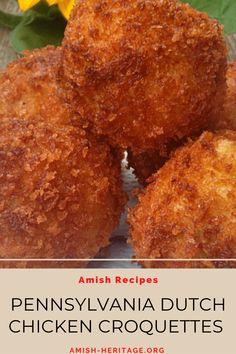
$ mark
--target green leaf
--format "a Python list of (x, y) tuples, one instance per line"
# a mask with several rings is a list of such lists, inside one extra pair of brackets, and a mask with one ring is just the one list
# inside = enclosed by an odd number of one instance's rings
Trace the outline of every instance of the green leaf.
[[(61, 44), (62, 39), (64, 35), (64, 31), (66, 26), (66, 21), (60, 12), (57, 6), (50, 7), (45, 3), (40, 3), (33, 8), (26, 12), (20, 16), (21, 20), (17, 22), (16, 20), (11, 27), (13, 30), (10, 34), (10, 40), (11, 44), (15, 51), (19, 53), (26, 49), (31, 50), (35, 48), (40, 48), (50, 44), (57, 46)], [(14, 22), (12, 18), (8, 19)], [(5, 27), (7, 24), (5, 22)]]
[(229, 34), (230, 33), (235, 33), (236, 31), (236, 1), (234, 0), (181, 0), (183, 1), (181, 2), (188, 3), (193, 7), (201, 11), (206, 12), (210, 15), (209, 16), (217, 20), (224, 25), (225, 33)]
[(13, 29), (22, 21), (22, 15), (16, 15), (8, 13), (6, 13), (0, 10), (0, 25), (1, 25), (8, 28)]

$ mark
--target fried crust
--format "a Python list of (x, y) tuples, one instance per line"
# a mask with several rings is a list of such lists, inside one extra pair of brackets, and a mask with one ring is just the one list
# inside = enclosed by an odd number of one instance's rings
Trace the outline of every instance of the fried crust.
[[(221, 130), (223, 129), (236, 130), (236, 62), (228, 63), (228, 68), (226, 76), (227, 80), (227, 92), (225, 97), (224, 106), (222, 110), (216, 111), (213, 121), (209, 120), (205, 128), (207, 130)], [(135, 154), (130, 151), (129, 154), (129, 161), (130, 167), (134, 168), (136, 176), (138, 177), (141, 183), (145, 185), (149, 177), (159, 169), (169, 158), (171, 154), (177, 147), (177, 143), (173, 144), (173, 143), (167, 146), (162, 152), (154, 149), (150, 151), (145, 152), (141, 154)], [(184, 142), (180, 142), (179, 145)]]
[(236, 183), (235, 179), (236, 173), (236, 133), (232, 131), (223, 131), (215, 134), (206, 132), (197, 140), (176, 151), (174, 155), (152, 178), (152, 182), (140, 196), (138, 205), (129, 212), (129, 221), (131, 229), (131, 241), (135, 251), (136, 259), (206, 259), (207, 262), (172, 262), (146, 261), (142, 263), (146, 267), (210, 267), (236, 267), (235, 262), (212, 262), (207, 259), (227, 259), (236, 258)]
[(214, 125), (213, 126), (214, 129), (227, 129), (236, 130), (236, 61), (228, 64), (228, 68), (226, 76), (227, 80), (227, 93), (225, 99), (224, 108), (223, 112), (218, 115), (218, 119)]
[[(45, 258), (49, 259), (80, 258), (87, 259), (95, 256), (100, 249), (109, 243), (109, 236), (118, 223), (125, 202), (125, 198), (121, 189), (120, 172), (120, 165), (106, 144), (96, 139), (78, 126), (78, 116), (75, 120), (73, 108), (68, 103), (68, 97), (74, 94), (61, 82), (61, 50), (50, 47), (42, 50), (38, 50), (11, 64), (0, 76), (1, 97), (0, 102), (0, 128), (1, 132), (0, 151), (0, 258)], [(48, 265), (44, 262), (32, 263), (27, 261), (18, 263), (1, 263), (0, 266), (11, 267), (44, 267)], [(67, 267), (68, 263), (54, 263), (54, 265)], [(85, 262), (77, 265), (84, 266)]]
[(154, 0), (81, 0), (76, 3), (67, 27), (63, 44), (64, 52), (64, 72), (70, 80), (76, 83), (80, 93), (81, 118), (86, 122), (90, 122), (90, 128), (98, 134), (107, 137), (114, 147), (129, 148), (136, 154), (142, 153), (147, 150), (161, 148), (171, 140), (177, 140), (198, 132), (214, 112), (215, 106), (222, 106), (225, 89), (226, 49), (221, 27), (218, 22), (184, 4), (171, 0), (158, 1)]

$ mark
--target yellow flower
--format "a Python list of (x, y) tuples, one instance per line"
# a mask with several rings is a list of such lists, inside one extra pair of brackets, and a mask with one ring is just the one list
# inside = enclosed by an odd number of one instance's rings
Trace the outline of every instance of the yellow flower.
[(58, 5), (60, 10), (66, 19), (68, 20), (71, 12), (73, 8), (75, 1), (76, 0), (66, 0), (62, 1), (58, 1)]
[(22, 11), (24, 12), (28, 10), (32, 7), (36, 5), (40, 0), (18, 0), (19, 5)]
[[(50, 7), (51, 6), (57, 4), (60, 10), (66, 19), (68, 19), (72, 9), (74, 5), (75, 0), (46, 0)], [(41, 1), (39, 0), (18, 0), (19, 6), (23, 12), (27, 11)]]

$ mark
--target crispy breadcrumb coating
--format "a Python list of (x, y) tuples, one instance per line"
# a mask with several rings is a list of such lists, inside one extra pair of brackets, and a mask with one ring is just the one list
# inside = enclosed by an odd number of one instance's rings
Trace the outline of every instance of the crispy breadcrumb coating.
[(226, 76), (227, 80), (227, 93), (225, 98), (224, 109), (222, 113), (218, 115), (218, 119), (215, 124), (213, 121), (213, 128), (218, 129), (227, 129), (236, 130), (236, 61), (228, 64), (228, 68)]
[[(227, 80), (227, 92), (225, 97), (223, 109), (219, 109), (222, 107), (217, 106), (216, 108), (215, 115), (212, 120), (207, 121), (205, 128), (207, 130), (218, 130), (225, 129), (236, 130), (236, 62), (228, 63), (228, 68), (226, 76)], [(134, 168), (136, 175), (142, 184), (145, 184), (150, 176), (154, 173), (167, 161), (171, 154), (177, 147), (179, 145), (180, 147), (183, 142), (174, 143), (170, 144), (161, 152), (155, 149), (139, 154), (133, 154), (131, 150), (129, 153), (129, 163), (130, 167)]]
[[(0, 258), (55, 258), (59, 259), (70, 258), (91, 258), (103, 247), (109, 243), (109, 236), (118, 223), (125, 201), (121, 188), (120, 175), (120, 165), (106, 144), (97, 140), (78, 126), (78, 120), (72, 106), (68, 104), (69, 98), (73, 94), (64, 83), (61, 76), (61, 50), (51, 47), (35, 51), (9, 65), (7, 69), (0, 74), (0, 129), (1, 133), (0, 148)], [(15, 266), (32, 267), (34, 263), (26, 262), (13, 265)], [(45, 263), (37, 263), (38, 267), (44, 267)], [(3, 263), (6, 267), (13, 264)], [(78, 266), (85, 265), (81, 262)]]
[[(225, 98), (223, 109), (221, 109), (215, 112), (216, 113), (213, 122), (209, 120), (206, 124), (205, 128), (213, 130), (226, 129), (236, 130), (236, 62), (228, 63), (228, 68), (226, 76), (227, 80), (227, 92)], [(129, 163), (130, 167), (134, 168), (136, 176), (137, 176), (140, 182), (144, 185), (147, 183), (148, 178), (160, 168), (170, 157), (172, 152), (176, 149), (179, 144), (180, 147), (181, 143), (178, 142), (170, 144), (161, 151), (153, 149), (139, 154), (135, 154), (129, 151)], [(221, 107), (217, 107), (218, 110)], [(208, 122), (210, 123), (208, 126)]]
[(198, 132), (210, 117), (215, 107), (223, 105), (223, 97), (225, 90), (226, 48), (222, 33), (222, 29), (218, 22), (184, 4), (171, 0), (81, 0), (76, 3), (66, 30), (64, 42), (64, 67), (67, 77), (78, 85), (80, 98), (79, 102), (81, 119), (90, 123), (90, 128), (100, 135), (107, 137), (114, 147), (130, 148), (135, 155), (154, 148), (161, 148), (171, 140), (177, 140)]
[[(224, 131), (215, 134), (208, 132), (204, 133), (199, 139), (177, 150), (173, 157), (152, 177), (153, 181), (139, 197), (139, 204), (130, 212), (129, 221), (131, 228), (131, 239), (135, 252), (136, 258), (140, 259), (200, 259), (227, 259), (236, 258), (236, 133), (232, 131)], [(236, 267), (236, 262), (226, 263), (222, 261), (216, 262), (170, 262), (146, 261), (142, 263), (147, 267)]]

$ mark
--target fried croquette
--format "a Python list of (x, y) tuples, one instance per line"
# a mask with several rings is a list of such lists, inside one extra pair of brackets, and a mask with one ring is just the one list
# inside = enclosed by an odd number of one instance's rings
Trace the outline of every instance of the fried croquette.
[(161, 148), (171, 140), (177, 140), (195, 133), (205, 125), (205, 120), (212, 115), (213, 110), (217, 105), (222, 106), (225, 91), (226, 49), (221, 27), (218, 22), (182, 3), (172, 0), (91, 0), (85, 1), (81, 0), (76, 3), (67, 27), (63, 44), (64, 52), (63, 62), (66, 76), (78, 86), (79, 94), (80, 116), (86, 123), (90, 122), (90, 128), (97, 134), (107, 137), (112, 147), (129, 148), (136, 154), (142, 153), (147, 150)]
[(222, 113), (217, 116), (219, 117), (215, 124), (213, 121), (213, 127), (216, 129), (227, 129), (236, 130), (236, 61), (228, 64), (228, 68), (226, 76), (227, 80), (227, 91), (224, 104), (224, 109)]
[[(61, 50), (50, 47), (42, 50), (38, 50), (11, 64), (0, 76), (1, 95), (0, 100), (0, 129), (1, 133), (0, 148), (0, 258), (27, 259), (63, 259), (67, 258), (86, 259), (95, 256), (100, 249), (109, 243), (109, 236), (118, 223), (125, 201), (121, 187), (120, 174), (120, 163), (116, 160), (108, 146), (80, 128), (72, 106), (68, 104), (69, 91), (61, 80)], [(35, 266), (32, 262), (19, 263), (19, 267)], [(37, 266), (44, 267), (45, 263), (38, 261)], [(84, 262), (77, 265), (84, 266)]]
[[(178, 262), (152, 261), (147, 260), (142, 263), (146, 267), (236, 267), (235, 261), (224, 262), (223, 259), (232, 259), (236, 257), (236, 132), (229, 131), (214, 133), (204, 132), (199, 139), (177, 150), (174, 155), (152, 178), (152, 182), (140, 196), (138, 205), (130, 211), (129, 220), (131, 228), (131, 239), (137, 259), (206, 259), (202, 262), (192, 261)], [(214, 262), (207, 259), (222, 259), (218, 262)]]

